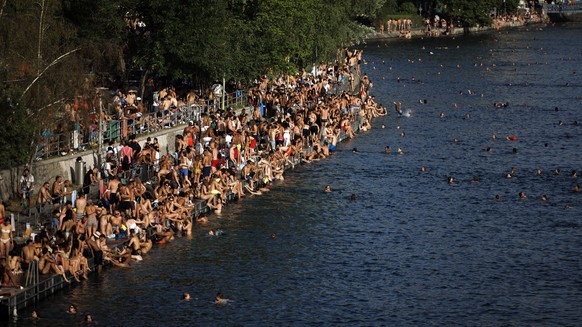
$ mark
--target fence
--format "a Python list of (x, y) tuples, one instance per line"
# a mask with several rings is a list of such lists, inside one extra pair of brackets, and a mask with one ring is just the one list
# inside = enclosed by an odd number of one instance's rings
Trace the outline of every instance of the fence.
[[(132, 134), (146, 134), (153, 133), (165, 128), (170, 128), (193, 121), (198, 122), (202, 113), (211, 114), (224, 107), (240, 108), (249, 104), (246, 91), (236, 91), (225, 96), (224, 105), (221, 98), (214, 100), (207, 100), (191, 105), (165, 110), (151, 106), (147, 114), (137, 114), (133, 117), (127, 117), (122, 119), (102, 121), (103, 143), (106, 144), (111, 141), (115, 143)], [(98, 148), (99, 129), (98, 114), (93, 113), (92, 118), (95, 122), (83, 130), (78, 127), (74, 130), (56, 134), (47, 131), (43, 132), (37, 146), (36, 159), (47, 158), (71, 153), (78, 150), (82, 151), (91, 148)]]

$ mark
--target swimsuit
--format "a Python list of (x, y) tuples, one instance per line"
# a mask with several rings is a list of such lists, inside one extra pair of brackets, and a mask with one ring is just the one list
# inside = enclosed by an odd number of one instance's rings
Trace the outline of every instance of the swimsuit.
[(96, 218), (94, 217), (90, 217), (89, 219), (88, 217), (87, 227), (91, 227), (92, 226), (96, 228), (98, 227), (98, 223)]
[(210, 176), (211, 170), (211, 166), (204, 166), (202, 170), (202, 175), (203, 177)]

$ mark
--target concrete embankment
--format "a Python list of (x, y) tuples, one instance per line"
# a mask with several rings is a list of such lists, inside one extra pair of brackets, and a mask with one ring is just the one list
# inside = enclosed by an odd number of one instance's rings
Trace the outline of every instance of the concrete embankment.
[[(56, 176), (62, 176), (64, 180), (70, 180), (74, 185), (78, 185), (82, 184), (82, 180), (78, 180), (75, 164), (78, 157), (82, 158), (86, 169), (90, 169), (98, 165), (99, 158), (97, 149), (94, 149), (65, 155), (33, 162), (30, 168), (31, 173), (35, 179), (35, 194), (39, 190), (43, 183), (47, 181), (52, 184)], [(0, 171), (0, 200), (5, 201), (15, 197), (18, 181), (25, 166), (20, 166), (9, 169)], [(137, 139), (142, 145), (147, 137), (157, 138), (160, 145), (160, 151), (162, 155), (170, 152), (174, 152), (174, 141), (176, 135), (181, 134), (185, 125), (172, 128), (163, 129), (155, 133), (144, 135), (138, 135)]]

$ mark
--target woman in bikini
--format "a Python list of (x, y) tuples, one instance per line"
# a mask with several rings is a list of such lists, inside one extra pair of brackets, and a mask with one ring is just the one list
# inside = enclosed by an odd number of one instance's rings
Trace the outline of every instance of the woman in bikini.
[(12, 249), (13, 244), (13, 240), (12, 225), (10, 224), (10, 220), (6, 218), (0, 226), (0, 257), (5, 257), (8, 261), (9, 253)]

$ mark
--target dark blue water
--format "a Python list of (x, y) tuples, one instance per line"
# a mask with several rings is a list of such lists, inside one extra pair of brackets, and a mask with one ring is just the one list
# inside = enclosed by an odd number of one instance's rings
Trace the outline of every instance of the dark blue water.
[[(78, 323), (83, 317), (64, 314), (69, 303), (75, 303), (82, 313), (91, 313), (103, 326), (271, 326), (275, 325), (314, 326), (440, 326), (463, 325), (502, 326), (558, 325), (573, 326), (582, 324), (582, 194), (571, 191), (581, 179), (570, 176), (572, 170), (582, 171), (582, 68), (582, 25), (561, 26), (539, 29), (533, 28), (461, 38), (366, 44), (365, 49), (366, 64), (363, 69), (375, 83), (374, 95), (385, 105), (397, 99), (413, 112), (409, 118), (397, 118), (393, 113), (374, 122), (374, 129), (343, 145), (332, 158), (295, 169), (269, 193), (231, 205), (207, 226), (196, 230), (194, 239), (179, 239), (170, 245), (158, 246), (144, 261), (127, 270), (112, 268), (84, 283), (38, 304), (37, 309), (43, 317), (36, 325), (64, 326)], [(222, 307), (211, 303), (218, 290), (233, 301)], [(204, 235), (211, 228), (222, 228), (227, 234), (213, 239)], [(181, 294), (187, 290), (195, 298), (189, 302), (180, 301)], [(511, 102), (508, 108), (494, 108), (493, 102)], [(513, 166), (518, 170), (512, 179), (504, 178)], [(28, 325), (31, 321), (21, 317), (13, 325)], [(333, 193), (323, 193), (324, 185), (331, 184)], [(451, 186), (446, 182), (449, 175), (458, 181)], [(517, 135), (517, 141), (504, 140), (506, 135)], [(520, 201), (518, 192), (525, 192), (529, 198)], [(386, 144), (395, 153), (383, 154)], [(396, 155), (395, 148), (402, 147), (404, 155)], [(358, 196), (355, 202), (348, 200), (352, 192)], [(542, 169), (542, 176), (535, 176), (534, 169)], [(561, 175), (550, 172), (559, 167)], [(546, 193), (548, 201), (539, 200)], [(268, 238), (275, 231), (277, 239)], [(28, 309), (20, 317), (29, 316)]]

